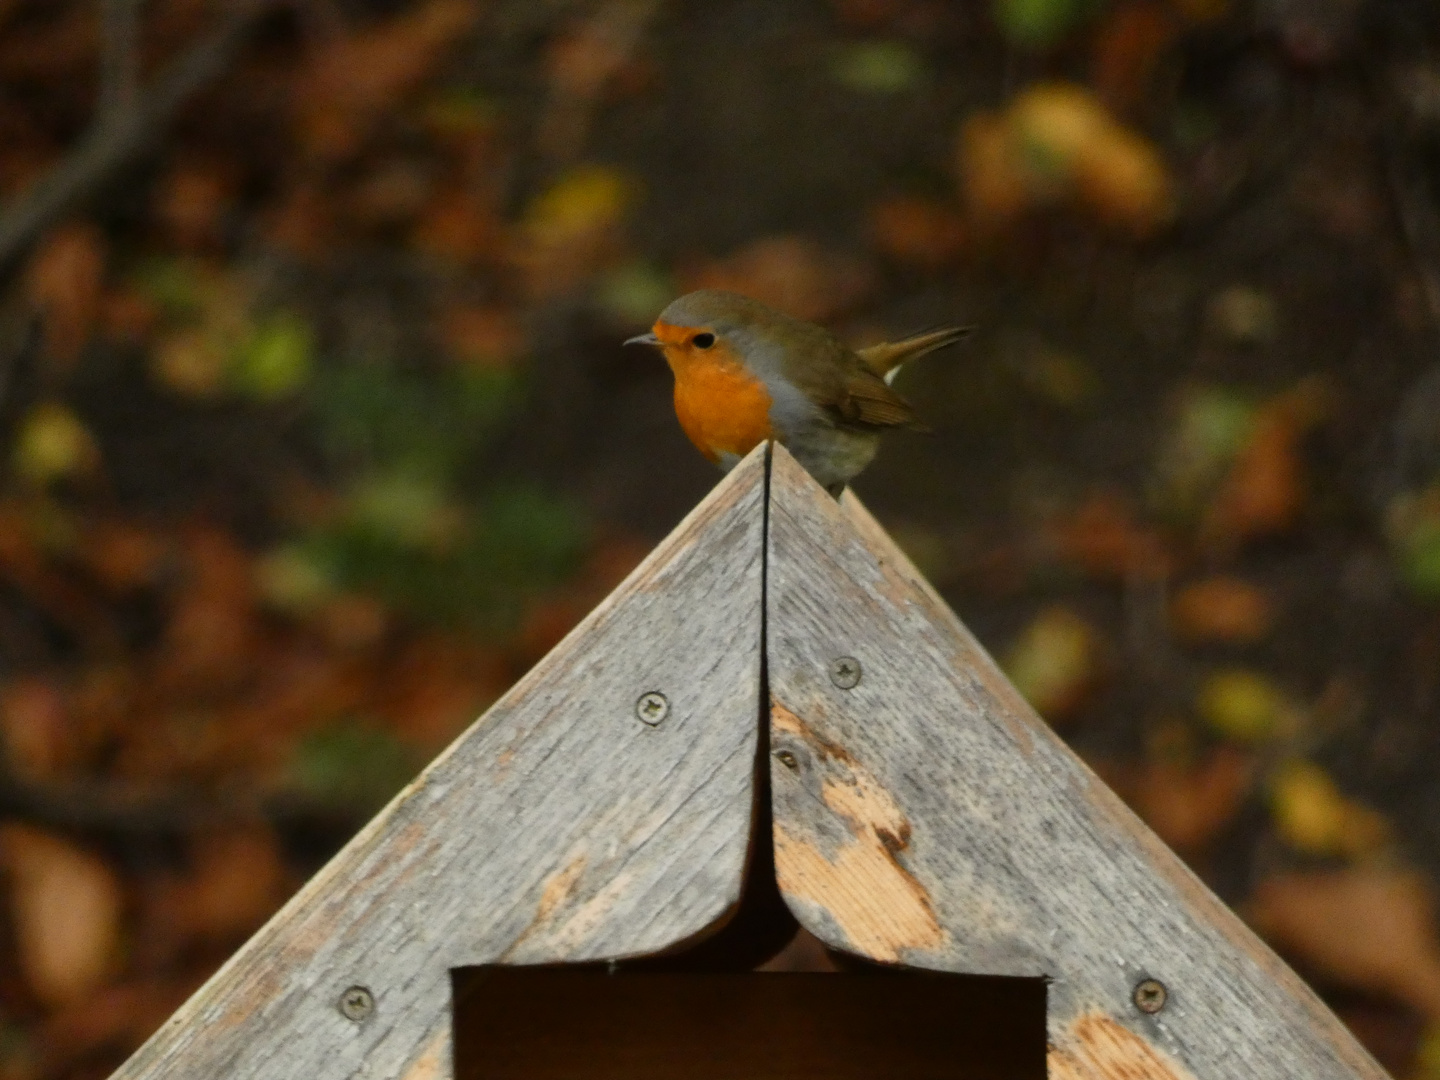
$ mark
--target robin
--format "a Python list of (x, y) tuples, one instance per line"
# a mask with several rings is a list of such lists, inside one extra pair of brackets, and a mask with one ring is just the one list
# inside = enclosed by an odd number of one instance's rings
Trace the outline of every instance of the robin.
[(889, 387), (902, 364), (955, 342), (969, 330), (954, 326), (854, 351), (822, 327), (787, 316), (743, 295), (702, 289), (674, 300), (660, 315), (650, 331), (625, 342), (660, 347), (675, 377), (674, 406), (683, 431), (706, 457), (727, 470), (762, 441), (773, 438), (786, 447), (817, 481), (838, 498), (847, 483), (867, 466), (877, 452), (880, 435), (887, 427), (926, 431), (910, 404)]

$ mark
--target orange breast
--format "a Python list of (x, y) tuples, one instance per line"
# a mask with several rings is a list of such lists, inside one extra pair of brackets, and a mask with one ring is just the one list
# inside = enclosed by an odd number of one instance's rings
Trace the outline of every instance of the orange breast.
[(687, 436), (712, 461), (720, 463), (723, 455), (743, 456), (771, 435), (769, 416), (771, 398), (763, 383), (737, 364), (718, 356), (702, 358), (691, 353), (684, 361), (671, 363), (676, 378), (674, 400), (678, 419)]

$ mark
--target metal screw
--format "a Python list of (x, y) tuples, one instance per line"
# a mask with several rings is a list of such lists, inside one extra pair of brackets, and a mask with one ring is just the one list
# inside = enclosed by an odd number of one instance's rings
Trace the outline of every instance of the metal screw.
[(798, 768), (798, 762), (794, 753), (787, 750), (781, 750), (775, 755), (778, 760), (789, 769), (794, 770)]
[(1159, 981), (1152, 978), (1144, 980), (1137, 984), (1133, 993), (1133, 1001), (1137, 1008), (1148, 1014), (1156, 1014), (1164, 1008), (1168, 999), (1168, 992), (1166, 987)]
[(375, 1004), (373, 995), (369, 989), (363, 986), (355, 985), (346, 989), (340, 997), (338, 1005), (340, 1012), (348, 1019), (357, 1023), (362, 1023), (370, 1017), (374, 1010)]
[(849, 656), (841, 656), (831, 661), (829, 673), (831, 680), (838, 688), (846, 690), (852, 689), (860, 683), (862, 671), (860, 662), (856, 658)]
[(637, 718), (647, 725), (654, 727), (662, 723), (667, 717), (670, 710), (670, 705), (665, 695), (657, 691), (651, 691), (644, 694), (637, 700), (636, 707)]

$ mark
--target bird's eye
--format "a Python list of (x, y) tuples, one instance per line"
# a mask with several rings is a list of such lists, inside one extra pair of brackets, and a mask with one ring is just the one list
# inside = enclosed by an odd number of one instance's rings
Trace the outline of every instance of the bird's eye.
[(705, 332), (694, 335), (691, 343), (697, 348), (702, 350), (711, 348), (714, 344), (716, 340), (714, 333)]

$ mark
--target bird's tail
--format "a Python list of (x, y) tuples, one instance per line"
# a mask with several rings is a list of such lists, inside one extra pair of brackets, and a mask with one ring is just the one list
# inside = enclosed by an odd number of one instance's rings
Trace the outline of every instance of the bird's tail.
[(967, 326), (944, 328), (915, 335), (893, 343), (882, 343), (857, 350), (858, 354), (868, 367), (888, 383), (905, 363), (950, 345), (968, 335), (973, 328)]

